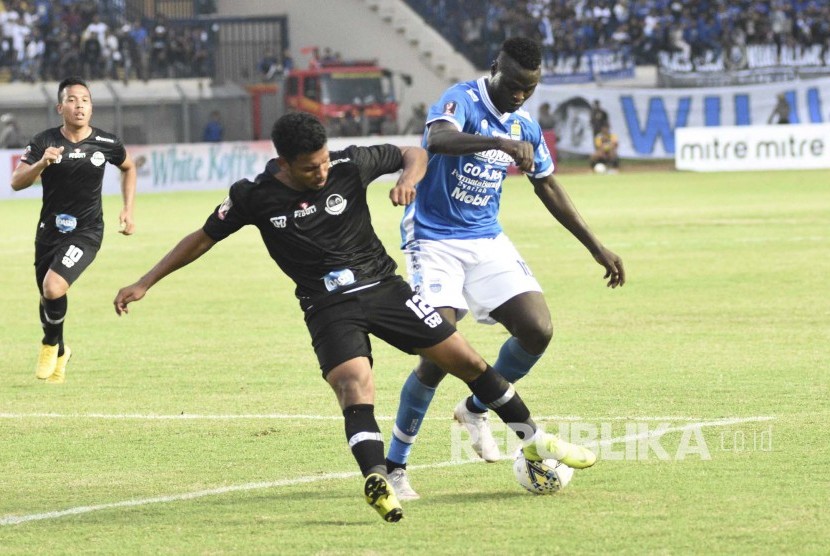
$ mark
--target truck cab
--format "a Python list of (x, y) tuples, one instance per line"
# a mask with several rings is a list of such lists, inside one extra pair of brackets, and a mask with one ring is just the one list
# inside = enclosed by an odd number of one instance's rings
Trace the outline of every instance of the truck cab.
[(284, 86), (286, 110), (310, 112), (319, 118), (331, 136), (379, 134), (384, 120), (397, 120), (398, 107), (394, 94), (391, 72), (382, 68), (372, 61), (341, 61), (324, 63), (316, 67), (292, 70), (287, 76)]

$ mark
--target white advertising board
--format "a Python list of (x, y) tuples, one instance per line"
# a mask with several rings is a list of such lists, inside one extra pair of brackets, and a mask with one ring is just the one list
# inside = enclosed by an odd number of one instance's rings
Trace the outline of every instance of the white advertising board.
[[(268, 160), (276, 156), (274, 148), (270, 141), (244, 142), (148, 145), (126, 147), (138, 167), (137, 192), (142, 193), (187, 190), (226, 190), (236, 181), (243, 178), (251, 179), (263, 171)], [(11, 175), (22, 154), (21, 150), (0, 150), (0, 188), (0, 200), (20, 198), (41, 198), (41, 189), (38, 183), (17, 193), (10, 188)], [(389, 143), (401, 146), (416, 146), (420, 144), (420, 136), (387, 136), (383, 137), (331, 138), (327, 146), (333, 151), (355, 144), (363, 146), (384, 143)], [(107, 165), (103, 185), (103, 194), (120, 194), (120, 171)]]
[(710, 171), (773, 170), (830, 168), (830, 124), (793, 125), (736, 126), (679, 128), (675, 130), (675, 164), (677, 169), (703, 172)]

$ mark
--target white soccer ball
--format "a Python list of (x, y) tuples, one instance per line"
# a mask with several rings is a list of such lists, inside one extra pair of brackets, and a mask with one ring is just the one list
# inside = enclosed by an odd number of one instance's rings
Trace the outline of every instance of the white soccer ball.
[(600, 162), (599, 162), (595, 164), (594, 168), (593, 168), (595, 173), (601, 174), (605, 174), (607, 171), (607, 167), (604, 163)]
[(539, 461), (528, 461), (520, 450), (515, 459), (513, 466), (515, 476), (520, 485), (531, 493), (540, 495), (553, 494), (566, 487), (572, 479), (574, 470), (557, 460), (550, 458)]

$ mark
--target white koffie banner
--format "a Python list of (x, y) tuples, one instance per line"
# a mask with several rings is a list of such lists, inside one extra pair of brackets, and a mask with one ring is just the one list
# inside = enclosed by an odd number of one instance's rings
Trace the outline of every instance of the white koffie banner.
[[(138, 146), (129, 144), (127, 148), (138, 168), (137, 189), (138, 193), (184, 190), (206, 190), (225, 189), (240, 178), (253, 178), (264, 169), (265, 163), (275, 156), (273, 146), (268, 140), (255, 142), (176, 144)], [(7, 185), (0, 187), (0, 199), (41, 197), (40, 180), (28, 188), (15, 193), (9, 185), (13, 170), (19, 162), (23, 150), (0, 150), (0, 180)], [(120, 194), (121, 172), (115, 167), (107, 163), (103, 183), (103, 194)]]
[(783, 94), (791, 108), (790, 121), (795, 124), (817, 124), (830, 122), (830, 77), (816, 80), (733, 87), (672, 89), (577, 88), (540, 85), (527, 104), (528, 110), (535, 118), (542, 103), (549, 103), (556, 122), (555, 129), (558, 139), (556, 147), (559, 152), (589, 154), (593, 150), (590, 110), (595, 100), (599, 100), (602, 108), (608, 112), (611, 130), (618, 135), (621, 156), (629, 158), (674, 158), (676, 152), (675, 130), (688, 127), (754, 126), (766, 125), (774, 110), (778, 94)]
[[(142, 193), (187, 190), (221, 190), (229, 188), (236, 181), (243, 178), (252, 179), (264, 170), (266, 162), (277, 155), (271, 141), (244, 142), (144, 145), (128, 145), (127, 149), (138, 167), (137, 192)], [(10, 187), (11, 175), (22, 154), (24, 149), (14, 150), (0, 150), (0, 184), (0, 199), (33, 198), (42, 196), (39, 181), (28, 188), (15, 193)], [(400, 146), (418, 146), (420, 141), (420, 136), (386, 136), (376, 137), (332, 138), (327, 145), (331, 151), (342, 149), (353, 144), (365, 146), (383, 143), (390, 143)], [(120, 194), (120, 170), (107, 164), (103, 184), (103, 194)]]

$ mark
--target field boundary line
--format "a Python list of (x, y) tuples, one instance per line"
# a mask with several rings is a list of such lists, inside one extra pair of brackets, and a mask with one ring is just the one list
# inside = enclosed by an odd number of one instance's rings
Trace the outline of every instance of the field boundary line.
[[(81, 506), (60, 510), (23, 515), (8, 515), (0, 518), (0, 526), (17, 525), (28, 522), (45, 520), (106, 510), (175, 502), (225, 494), (229, 493), (292, 486), (324, 480), (334, 480), (358, 477), (361, 473), (354, 471), (294, 478), (276, 481), (251, 483), (221, 487), (185, 493), (127, 500), (118, 502)], [(742, 423), (775, 420), (774, 416), (758, 416), (756, 417), (734, 418), (697, 422), (661, 430), (653, 430), (642, 433), (586, 443), (590, 447), (594, 447), (643, 439), (672, 432), (681, 432), (695, 428), (725, 426)], [(432, 469), (476, 463), (484, 463), (480, 460), (461, 460), (411, 466), (409, 469)], [(509, 456), (502, 459), (510, 459)]]
[[(40, 418), (73, 419), (132, 420), (183, 420), (333, 420), (342, 420), (342, 415), (283, 414), (131, 414), (79, 413), (62, 414), (58, 413), (9, 413), (0, 413), (0, 419), (19, 419)], [(534, 416), (535, 421), (649, 421), (672, 422), (703, 422), (712, 417), (672, 416), (599, 416), (550, 415), (546, 416)], [(719, 419), (738, 419), (773, 420), (775, 416), (731, 417), (724, 416)], [(375, 420), (382, 421), (393, 421), (396, 417), (378, 415)], [(451, 417), (425, 417), (424, 420), (451, 420)]]

